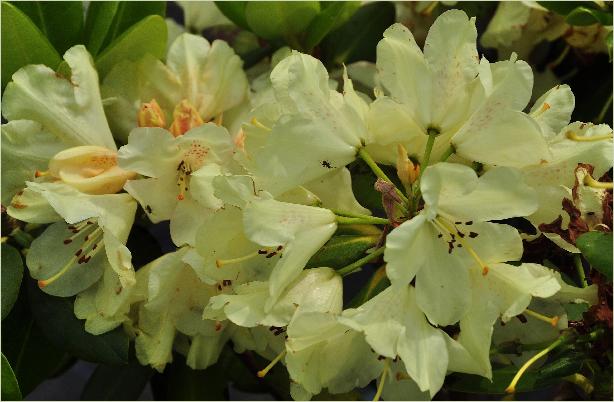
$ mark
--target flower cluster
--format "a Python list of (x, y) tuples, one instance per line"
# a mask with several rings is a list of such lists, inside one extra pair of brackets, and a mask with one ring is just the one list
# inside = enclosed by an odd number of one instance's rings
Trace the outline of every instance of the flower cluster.
[[(461, 372), (492, 378), (490, 352), (494, 329), (512, 337), (513, 326), (498, 326), (522, 314), (529, 326), (567, 327), (561, 306), (564, 302), (596, 302), (596, 287), (572, 288), (555, 271), (539, 264), (522, 263), (523, 237), (507, 220), (523, 216), (561, 248), (578, 253), (565, 199), (592, 229), (608, 228), (603, 205), (609, 184), (597, 180), (612, 167), (612, 129), (608, 126), (570, 121), (575, 99), (568, 85), (559, 85), (544, 94), (527, 113), (533, 85), (532, 69), (515, 55), (493, 64), (477, 55), (475, 21), (459, 10), (444, 12), (431, 27), (422, 50), (408, 29), (398, 23), (387, 29), (377, 47), (375, 100), (356, 90), (345, 72), (340, 93), (319, 59), (296, 51), (284, 52), (251, 90), (240, 59), (224, 41), (212, 42), (184, 32), (170, 46), (165, 64), (152, 57), (118, 64), (100, 85), (90, 56), (82, 45), (70, 48), (64, 57), (71, 71), (64, 76), (37, 64), (17, 71), (3, 94), (2, 109), (8, 122), (2, 126), (2, 200), (10, 216), (25, 222), (50, 224), (26, 253), (28, 269), (43, 291), (56, 296), (76, 296), (74, 311), (91, 334), (101, 334), (120, 326), (135, 340), (138, 361), (162, 371), (175, 351), (185, 355), (188, 366), (201, 370), (215, 363), (227, 341), (239, 352), (251, 350), (272, 361), (258, 374), (263, 377), (276, 362), (284, 363), (290, 375), (292, 397), (305, 400), (323, 391), (342, 393), (378, 380), (377, 398), (432, 398), (442, 386), (446, 373)], [(344, 225), (380, 224), (377, 245), (361, 260), (337, 270), (324, 266), (306, 268), (310, 260)], [(152, 223), (168, 221), (175, 250), (135, 270), (126, 244), (139, 205)], [(351, 309), (343, 300), (343, 277), (382, 256), (386, 267), (376, 273), (390, 285)], [(387, 217), (375, 217), (355, 199), (348, 164), (361, 160), (375, 172)], [(398, 178), (390, 179), (380, 165), (394, 165)]]

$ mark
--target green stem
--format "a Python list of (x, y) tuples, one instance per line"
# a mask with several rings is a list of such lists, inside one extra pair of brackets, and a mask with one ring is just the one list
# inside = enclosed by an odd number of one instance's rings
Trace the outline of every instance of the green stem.
[(415, 184), (416, 189), (413, 202), (414, 205), (418, 205), (417, 204), (421, 195), (420, 186), (421, 178), (424, 172), (427, 168), (430, 160), (430, 157), (435, 140), (436, 136), (440, 133), (438, 130), (428, 128), (428, 138), (423, 157), (420, 162), (420, 169), (419, 176)]
[(588, 284), (585, 274), (584, 268), (582, 263), (580, 254), (575, 254), (574, 257), (574, 262), (580, 281), (582, 287), (585, 288), (589, 285)]
[(455, 149), (453, 145), (451, 143), (450, 145), (446, 150), (442, 156), (440, 160), (440, 162), (445, 162), (454, 152), (455, 154)]
[(384, 246), (377, 249), (371, 253), (364, 257), (356, 261), (355, 262), (335, 271), (342, 276), (346, 276), (358, 270), (365, 264), (375, 259), (384, 253), (385, 248)]
[(332, 212), (336, 215), (346, 217), (361, 218), (365, 218), (369, 219), (374, 217), (372, 215), (368, 215), (343, 211), (341, 210), (331, 209)]
[[(358, 153), (358, 154), (367, 164), (371, 169), (376, 176), (390, 183), (394, 186), (394, 184), (381, 169), (364, 148), (361, 148)], [(405, 194), (395, 186), (395, 190), (397, 194), (406, 205), (409, 201)]]
[(353, 224), (363, 224), (386, 225), (391, 223), (388, 219), (376, 217), (367, 216), (363, 217), (352, 217), (342, 216), (336, 215), (336, 222), (339, 224), (346, 224), (348, 225)]
[(607, 101), (604, 105), (596, 119), (596, 123), (602, 123), (604, 120), (607, 112), (612, 103), (613, 99), (613, 94), (610, 94), (610, 95)]

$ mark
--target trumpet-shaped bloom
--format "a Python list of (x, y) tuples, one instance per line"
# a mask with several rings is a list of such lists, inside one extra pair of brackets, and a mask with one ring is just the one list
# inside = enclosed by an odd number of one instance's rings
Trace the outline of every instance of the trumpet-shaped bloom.
[(331, 394), (347, 392), (357, 387), (364, 387), (382, 371), (383, 363), (379, 360), (377, 355), (370, 347), (361, 333), (340, 322), (337, 315), (317, 312), (305, 312), (300, 314), (296, 314), (288, 326), (287, 333), (285, 362), (291, 379), (302, 387), (293, 391), (295, 399), (303, 399), (319, 392), (326, 387)]
[[(527, 218), (537, 227), (541, 224), (547, 224), (551, 223), (561, 216), (563, 229), (567, 228), (569, 217), (562, 207), (563, 198), (573, 199), (572, 190), (578, 180), (575, 173), (578, 163), (589, 164), (594, 168), (592, 173), (596, 180), (612, 167), (612, 160), (611, 156), (613, 148), (612, 129), (606, 124), (594, 125), (590, 123), (575, 122), (562, 128), (557, 134), (549, 139), (549, 144), (553, 157), (549, 162), (527, 167), (522, 169), (526, 182), (535, 189), (539, 200), (539, 208)], [(579, 252), (574, 246), (563, 240), (557, 234), (545, 234), (562, 247), (572, 252)], [(589, 188), (582, 190), (584, 183), (580, 180), (580, 193), (586, 193), (586, 203), (592, 198), (593, 202), (598, 201), (601, 190), (593, 191)], [(600, 208), (594, 208), (594, 205), (584, 212), (600, 212)]]
[(158, 222), (171, 219), (171, 236), (176, 244), (194, 244), (196, 231), (207, 214), (207, 209), (216, 209), (222, 206), (222, 202), (214, 196), (213, 179), (227, 169), (232, 160), (233, 145), (230, 136), (226, 130), (213, 124), (207, 124), (196, 128), (179, 137), (175, 137), (169, 132), (160, 128), (140, 128), (132, 131), (129, 138), (129, 143), (121, 148), (118, 155), (119, 163), (122, 168), (132, 170), (148, 178), (128, 181), (124, 188), (142, 205), (152, 222)]
[(523, 264), (519, 266), (514, 266), (506, 264), (491, 264), (488, 275), (484, 278), (478, 270), (471, 270), (472, 297), (471, 304), (466, 314), (460, 321), (460, 335), (455, 341), (447, 337), (450, 356), (449, 370), (482, 375), (490, 379), (492, 375), (490, 356), (490, 350), (493, 326), (500, 317), (503, 323), (525, 311), (531, 302), (532, 297), (547, 298), (558, 292), (561, 288), (553, 271), (536, 264)]
[(119, 191), (127, 179), (135, 174), (118, 168), (116, 158), (117, 149), (103, 111), (98, 84), (98, 77), (90, 56), (83, 46), (74, 46), (67, 51), (64, 57), (71, 70), (71, 77), (64, 77), (43, 65), (30, 65), (21, 69), (13, 75), (13, 81), (8, 84), (2, 100), (3, 115), (11, 122), (2, 126), (2, 157), (3, 161), (2, 178), (3, 203), (11, 199), (24, 185), (25, 180), (32, 180), (39, 175), (47, 175), (49, 179), (66, 183), (80, 191), (91, 194), (107, 194)]
[(137, 127), (137, 116), (142, 105), (155, 100), (159, 105), (167, 122), (171, 124), (174, 119), (173, 112), (184, 100), (193, 106), (200, 119), (207, 122), (241, 103), (247, 95), (248, 90), (247, 79), (242, 69), (242, 61), (225, 41), (217, 40), (211, 44), (202, 37), (186, 33), (180, 35), (169, 48), (165, 64), (151, 56), (147, 56), (136, 62), (126, 61), (119, 63), (105, 78), (102, 88), (103, 96), (109, 100), (105, 107), (111, 126), (116, 135), (125, 140), (132, 129)]
[(377, 48), (378, 81), (387, 96), (376, 99), (369, 111), (369, 128), (374, 138), (373, 142), (380, 145), (403, 143), (411, 154), (422, 157), (428, 133), (438, 133), (432, 153), (432, 160), (436, 160), (451, 144), (458, 155), (466, 159), (492, 164), (518, 167), (535, 163), (548, 158), (548, 149), (537, 122), (522, 112), (530, 98), (533, 81), (531, 69), (526, 63), (513, 59), (492, 64), (483, 58), (480, 63), (476, 49), (476, 32), (473, 19), (468, 19), (463, 11), (451, 10), (442, 14), (431, 27), (422, 52), (411, 34), (402, 24), (396, 24), (387, 29)]
[(192, 340), (187, 354), (187, 364), (193, 368), (203, 369), (216, 361), (229, 334), (219, 322), (201, 319), (202, 310), (210, 297), (216, 294), (216, 288), (200, 281), (191, 267), (182, 260), (190, 248), (185, 247), (175, 252), (167, 254), (150, 263), (142, 274), (143, 269), (138, 271), (138, 280), (146, 283), (146, 300), (139, 305), (137, 321), (134, 325), (136, 353), (140, 363), (150, 365), (161, 372), (167, 363), (172, 361), (172, 349), (179, 333), (189, 336)]
[[(65, 184), (28, 182), (21, 201), (14, 202), (8, 209), (10, 215), (22, 220), (22, 215), (38, 217), (46, 216), (50, 219), (39, 223), (57, 222), (47, 228), (43, 234), (34, 240), (26, 259), (31, 275), (39, 281), (39, 285), (45, 292), (60, 296), (70, 296), (83, 291), (99, 279), (107, 267), (115, 272), (122, 288), (134, 285), (135, 281), (134, 270), (131, 263), (131, 253), (125, 246), (134, 218), (137, 203), (127, 194), (89, 195), (80, 192)], [(55, 215), (50, 214), (49, 208), (53, 209)], [(28, 200), (33, 200), (32, 204), (27, 204)], [(29, 211), (32, 207), (37, 211)]]
[[(478, 179), (474, 171), (466, 166), (446, 163), (430, 166), (425, 172), (420, 184), (425, 204), (424, 209), (415, 217), (396, 228), (388, 235), (384, 259), (388, 263), (386, 271), (393, 285), (404, 287), (416, 277), (416, 296), (418, 304), (432, 323), (440, 325), (448, 325), (457, 322), (469, 307), (471, 296), (469, 271), (477, 260), (483, 275), (487, 275), (490, 263), (511, 261), (522, 246), (517, 231), (509, 226), (486, 222), (490, 220), (529, 215), (538, 207), (533, 190), (524, 184), (520, 173), (510, 168), (493, 168)], [(493, 243), (499, 244), (500, 254), (495, 256), (481, 255), (478, 249)]]
[(265, 182), (263, 186), (275, 196), (293, 188), (318, 178), (335, 169), (341, 168), (354, 160), (357, 152), (367, 138), (366, 125), (364, 119), (368, 105), (354, 91), (350, 80), (345, 77), (343, 95), (329, 88), (329, 80), (327, 71), (320, 61), (308, 55), (295, 52), (291, 55), (279, 62), (272, 72), (271, 77), (277, 108), (274, 112), (276, 116), (271, 127), (264, 128), (266, 138), (261, 141), (263, 145), (252, 151), (255, 162), (254, 174)]
[(281, 327), (287, 326), (293, 315), (303, 312), (317, 312), (337, 314), (341, 313), (342, 307), (342, 278), (329, 268), (315, 268), (302, 271), (297, 279), (288, 286), (277, 302), (269, 312), (265, 312), (265, 305), (269, 297), (269, 284), (265, 282), (250, 282), (234, 287), (234, 294), (224, 294), (212, 297), (205, 311), (204, 318), (221, 320), (228, 319), (238, 325), (246, 327), (253, 327), (257, 325)]
[(396, 288), (391, 286), (358, 308), (345, 310), (341, 322), (357, 331), (364, 332), (366, 341), (376, 353), (392, 359), (401, 358), (409, 375), (416, 383), (421, 391), (430, 393), (431, 397), (442, 387), (448, 364), (445, 335), (442, 331), (431, 326), (416, 303), (416, 290), (407, 284), (406, 286)]

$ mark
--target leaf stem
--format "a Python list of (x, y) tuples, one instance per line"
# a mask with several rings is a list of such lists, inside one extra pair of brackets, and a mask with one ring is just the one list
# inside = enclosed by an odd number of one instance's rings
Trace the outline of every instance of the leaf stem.
[(384, 253), (386, 247), (382, 246), (366, 256), (356, 261), (355, 262), (337, 270), (337, 273), (342, 276), (346, 276), (356, 271), (365, 264), (375, 259)]
[(388, 219), (376, 217), (369, 216), (361, 217), (352, 217), (342, 216), (336, 215), (336, 222), (339, 224), (353, 225), (354, 224), (363, 224), (386, 225), (391, 223)]
[[(364, 148), (361, 148), (358, 152), (358, 156), (366, 162), (376, 176), (390, 183), (394, 186), (394, 184), (377, 164)], [(405, 204), (409, 204), (409, 200), (404, 193), (395, 186), (395, 190), (397, 194)]]
[(584, 268), (582, 263), (580, 254), (575, 254), (574, 257), (574, 264), (576, 268), (580, 281), (582, 287), (585, 288), (588, 286), (587, 280), (585, 274)]

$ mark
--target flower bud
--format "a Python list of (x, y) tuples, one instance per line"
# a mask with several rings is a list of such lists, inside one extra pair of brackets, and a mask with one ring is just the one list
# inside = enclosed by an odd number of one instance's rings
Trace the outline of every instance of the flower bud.
[(173, 121), (169, 130), (176, 138), (193, 128), (195, 128), (205, 123), (194, 106), (187, 100), (182, 100), (176, 107), (173, 113)]
[(87, 145), (74, 147), (59, 152), (49, 161), (49, 175), (82, 192), (90, 194), (111, 194), (120, 191), (127, 180), (135, 176), (135, 173), (121, 169), (117, 164), (117, 152), (104, 147)]
[(419, 175), (420, 168), (418, 165), (414, 165), (412, 161), (408, 157), (407, 152), (403, 145), (399, 144), (397, 146), (397, 163), (396, 161), (397, 174), (400, 180), (406, 188), (408, 187), (416, 181)]
[(166, 119), (164, 113), (154, 98), (148, 103), (143, 103), (138, 113), (137, 118), (139, 127), (166, 127)]

